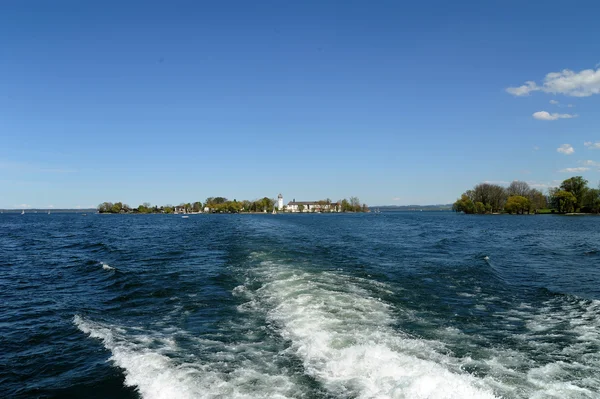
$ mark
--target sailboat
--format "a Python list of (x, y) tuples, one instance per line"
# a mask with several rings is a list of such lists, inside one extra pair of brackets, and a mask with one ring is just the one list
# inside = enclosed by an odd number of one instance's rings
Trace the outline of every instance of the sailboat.
[(48, 211), (48, 215), (50, 215), (50, 211)]
[(21, 215), (24, 215), (25, 213), (23, 209)]

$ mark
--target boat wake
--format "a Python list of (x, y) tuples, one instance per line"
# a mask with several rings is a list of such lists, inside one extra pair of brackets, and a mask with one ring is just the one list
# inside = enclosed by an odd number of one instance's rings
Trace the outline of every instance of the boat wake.
[(265, 310), (267, 319), (273, 326), (290, 344), (286, 352), (301, 359), (306, 373), (320, 382), (327, 391), (337, 397), (374, 398), (494, 398), (492, 390), (479, 379), (461, 371), (456, 359), (442, 353), (439, 343), (413, 338), (393, 328), (394, 318), (391, 306), (370, 295), (369, 291), (362, 288), (350, 278), (334, 272), (313, 273), (291, 268), (266, 260), (251, 272), (263, 285), (252, 292), (253, 278), (249, 278), (248, 283), (235, 289), (241, 295), (247, 295), (250, 300), (239, 308), (244, 312)]
[[(392, 293), (392, 288), (384, 283), (350, 276), (338, 271), (315, 270), (310, 267), (297, 267), (263, 253), (254, 253), (243, 266), (233, 271), (244, 280), (232, 291), (238, 302), (237, 311), (211, 335), (194, 334), (182, 328), (156, 323), (153, 328), (127, 327), (93, 321), (78, 315), (74, 319), (75, 326), (91, 337), (99, 339), (111, 353), (111, 362), (124, 370), (126, 386), (136, 386), (143, 398), (409, 398), (413, 399), (524, 398), (593, 398), (600, 384), (597, 373), (600, 369), (600, 302), (561, 296), (548, 300), (540, 310), (524, 303), (521, 308), (497, 312), (498, 328), (495, 335), (505, 335), (503, 342), (517, 342), (506, 346), (495, 344), (483, 335), (469, 335), (453, 327), (437, 327), (431, 339), (412, 336), (397, 328), (399, 319), (418, 319), (411, 311), (393, 306), (378, 298)], [(523, 325), (522, 333), (515, 333), (514, 325)], [(481, 305), (486, 299), (475, 296)]]

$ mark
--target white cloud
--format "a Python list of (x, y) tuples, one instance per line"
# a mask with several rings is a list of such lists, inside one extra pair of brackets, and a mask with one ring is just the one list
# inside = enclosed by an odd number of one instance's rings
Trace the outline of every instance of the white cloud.
[(557, 147), (557, 152), (562, 153), (566, 155), (570, 155), (574, 153), (575, 151), (573, 147), (569, 144), (562, 144), (558, 149)]
[(516, 96), (525, 96), (529, 95), (530, 92), (540, 90), (537, 86), (535, 82), (531, 81), (527, 81), (524, 85), (517, 87), (510, 87), (506, 89), (507, 92)]
[(517, 87), (510, 87), (506, 89), (507, 92), (516, 96), (525, 96), (534, 91), (541, 91), (546, 93), (559, 94), (576, 97), (587, 97), (596, 94), (600, 94), (600, 68), (596, 69), (588, 69), (577, 72), (567, 69), (557, 72), (547, 73), (541, 86), (533, 81), (527, 81), (524, 85)]
[(584, 144), (587, 148), (592, 149), (600, 149), (600, 142), (584, 142)]
[(560, 103), (556, 100), (550, 100), (549, 103), (554, 105), (558, 105)]
[(551, 114), (546, 111), (540, 111), (533, 113), (532, 117), (533, 116), (535, 119), (542, 120), (548, 120), (548, 121), (560, 119), (568, 119), (572, 118), (577, 117), (577, 115), (565, 114), (553, 113)]
[(572, 108), (575, 106), (572, 104), (568, 104), (567, 106), (568, 108)]
[(560, 172), (569, 173), (575, 173), (588, 171), (591, 168), (585, 167), (574, 167), (572, 168), (567, 168), (560, 170)]

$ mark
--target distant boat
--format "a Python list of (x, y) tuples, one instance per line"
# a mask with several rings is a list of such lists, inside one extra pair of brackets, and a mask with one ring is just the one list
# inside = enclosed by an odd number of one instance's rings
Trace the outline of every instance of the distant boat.
[(48, 215), (50, 215), (50, 213), (52, 212), (48, 211)]
[(87, 214), (85, 213), (83, 213), (82, 216), (87, 216)]
[(21, 215), (24, 215), (25, 213), (23, 209)]
[(190, 217), (186, 215), (187, 216), (182, 216), (182, 218), (186, 219)]

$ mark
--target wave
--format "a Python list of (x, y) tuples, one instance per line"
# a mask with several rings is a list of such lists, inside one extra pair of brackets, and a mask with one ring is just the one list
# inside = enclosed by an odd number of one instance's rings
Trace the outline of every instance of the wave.
[(103, 262), (101, 262), (102, 268), (103, 270), (110, 271), (117, 270), (113, 267), (112, 267), (109, 265)]
[[(508, 327), (498, 329), (498, 334), (504, 334), (504, 341), (514, 341), (510, 347), (495, 347), (485, 342), (480, 342), (481, 348), (478, 359), (465, 362), (469, 368), (485, 370), (486, 374), (493, 379), (499, 391), (504, 393), (506, 397), (531, 398), (559, 397), (564, 398), (594, 398), (600, 390), (600, 310), (600, 301), (583, 299), (570, 295), (555, 295), (540, 304), (521, 303), (517, 308), (495, 314), (500, 324)], [(457, 332), (455, 337), (448, 337), (447, 340), (462, 341), (472, 339)]]
[[(230, 344), (194, 337), (183, 331), (176, 331), (172, 328), (161, 332), (150, 332), (140, 328), (126, 328), (114, 325), (92, 321), (77, 314), (73, 320), (78, 329), (93, 338), (101, 340), (105, 348), (111, 352), (110, 360), (118, 367), (124, 370), (126, 386), (134, 386), (144, 399), (228, 398), (271, 398), (278, 399), (306, 397), (303, 388), (295, 382), (293, 376), (284, 374), (276, 365), (277, 354), (253, 343), (235, 342)], [(181, 344), (184, 340), (188, 345)]]
[(287, 352), (301, 359), (306, 373), (321, 383), (329, 393), (339, 397), (379, 398), (495, 398), (493, 392), (482, 380), (461, 371), (457, 360), (436, 350), (440, 343), (413, 338), (393, 328), (395, 316), (391, 306), (377, 298), (345, 276), (332, 272), (311, 273), (292, 269), (265, 259), (252, 273), (264, 284), (255, 291), (240, 287), (235, 290), (239, 294), (249, 295), (249, 301), (241, 306), (240, 310), (266, 309), (267, 318), (290, 344)]

